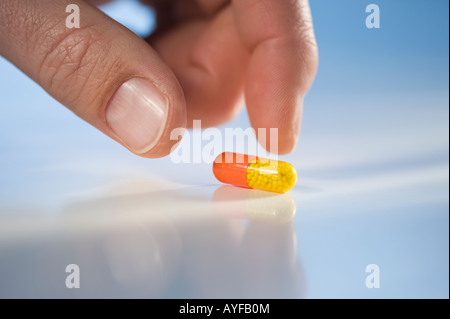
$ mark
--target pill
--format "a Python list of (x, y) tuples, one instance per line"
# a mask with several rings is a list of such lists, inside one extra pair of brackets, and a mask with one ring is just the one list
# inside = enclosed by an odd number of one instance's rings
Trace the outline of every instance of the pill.
[(218, 180), (224, 183), (247, 188), (253, 188), (280, 193), (284, 193), (292, 189), (295, 185), (297, 181), (297, 174), (296, 170), (292, 165), (282, 161), (261, 158), (256, 156), (228, 152), (224, 152), (215, 159), (213, 166), (213, 173)]

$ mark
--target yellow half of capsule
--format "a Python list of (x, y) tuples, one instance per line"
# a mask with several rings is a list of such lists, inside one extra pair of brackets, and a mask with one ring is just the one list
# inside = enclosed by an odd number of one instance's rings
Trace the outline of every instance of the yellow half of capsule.
[(284, 193), (292, 189), (295, 185), (297, 181), (297, 173), (295, 168), (291, 164), (281, 161), (256, 158), (249, 162), (246, 171), (246, 182), (249, 187), (280, 193)]

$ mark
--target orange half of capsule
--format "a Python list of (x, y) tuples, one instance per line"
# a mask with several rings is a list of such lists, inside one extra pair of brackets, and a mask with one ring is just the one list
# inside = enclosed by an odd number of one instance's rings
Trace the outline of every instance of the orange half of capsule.
[(260, 157), (228, 152), (224, 152), (215, 159), (213, 166), (213, 173), (218, 180), (224, 183), (242, 187), (260, 189), (280, 193), (284, 193), (292, 189), (295, 185), (297, 181), (297, 174), (296, 170), (291, 164), (281, 161), (259, 158)]

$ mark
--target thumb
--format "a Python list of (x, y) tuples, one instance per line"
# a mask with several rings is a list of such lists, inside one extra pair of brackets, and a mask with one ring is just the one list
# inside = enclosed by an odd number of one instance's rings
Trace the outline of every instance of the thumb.
[[(1, 0), (0, 5), (0, 54), (9, 60), (39, 84), (51, 95), (79, 116), (136, 154), (146, 157), (160, 157), (168, 154), (175, 141), (170, 141), (170, 132), (175, 128), (185, 126), (186, 118), (185, 102), (182, 90), (175, 76), (158, 55), (145, 41), (89, 4), (81, 1), (53, 0), (40, 1), (26, 0)], [(66, 7), (72, 3), (77, 3), (81, 19), (80, 28), (67, 28), (66, 19), (71, 14), (66, 12)]]

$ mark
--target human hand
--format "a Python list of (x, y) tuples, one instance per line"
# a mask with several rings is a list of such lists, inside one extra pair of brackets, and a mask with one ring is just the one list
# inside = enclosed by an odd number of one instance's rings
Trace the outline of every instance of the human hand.
[[(192, 120), (201, 118), (203, 127), (217, 125), (229, 120), (238, 113), (244, 95), (251, 123), (254, 128), (265, 128), (278, 127), (278, 153), (288, 153), (295, 146), (300, 128), (302, 101), (313, 80), (317, 65), (317, 49), (307, 0), (152, 0), (142, 1), (154, 6), (157, 13), (157, 31), (145, 41), (104, 14), (87, 1), (65, 0), (0, 0), (0, 54), (10, 61), (39, 84), (51, 95), (79, 116), (136, 154), (146, 157), (160, 157), (168, 154), (176, 141), (170, 140), (170, 132), (175, 128), (192, 125)], [(81, 29), (66, 28), (66, 6), (75, 2), (81, 9)]]

